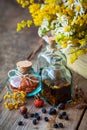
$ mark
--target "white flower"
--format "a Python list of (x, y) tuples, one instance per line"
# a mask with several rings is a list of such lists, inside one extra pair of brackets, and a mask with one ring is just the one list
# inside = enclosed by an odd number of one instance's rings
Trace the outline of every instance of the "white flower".
[(65, 36), (69, 36), (73, 34), (74, 33), (70, 30), (71, 31), (65, 31), (65, 28), (63, 27), (59, 27), (54, 30), (55, 34), (55, 35), (64, 34)]
[(57, 20), (54, 20), (52, 21), (50, 26), (52, 30), (54, 29), (57, 23)]
[(57, 19), (58, 23), (56, 24), (60, 23), (58, 24), (62, 26), (67, 26), (68, 24), (68, 19), (66, 15), (59, 16), (61, 15), (57, 13)]
[(74, 5), (75, 10), (74, 8), (76, 15), (77, 16), (80, 14), (81, 15), (85, 13), (85, 12), (80, 1), (81, 0), (75, 0)]
[(44, 35), (45, 33), (49, 31), (49, 23), (47, 19), (44, 19), (42, 24), (41, 25), (38, 30), (38, 33), (40, 37)]
[(71, 3), (70, 0), (66, 1), (64, 3), (65, 6), (70, 8), (73, 9), (74, 3), (75, 0), (73, 0)]
[(65, 35), (65, 36), (69, 36), (73, 34), (71, 30), (70, 29), (66, 31), (65, 28), (65, 27), (69, 27), (68, 19), (66, 15), (59, 16), (61, 15), (57, 13), (57, 20), (56, 20), (50, 24), (52, 25), (50, 26), (55, 26), (54, 29), (55, 27), (54, 32), (55, 33), (53, 34), (58, 35), (61, 33)]

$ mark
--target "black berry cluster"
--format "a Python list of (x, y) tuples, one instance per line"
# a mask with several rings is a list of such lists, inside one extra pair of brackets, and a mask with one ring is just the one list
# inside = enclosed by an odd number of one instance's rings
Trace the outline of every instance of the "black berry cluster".
[(58, 118), (61, 119), (69, 120), (68, 116), (65, 111), (60, 114), (58, 114)]
[(56, 123), (52, 126), (55, 128), (63, 128), (63, 124), (61, 123), (56, 124), (58, 123)]
[(41, 118), (39, 114), (40, 113), (34, 113), (33, 115), (33, 113), (29, 115), (32, 117), (34, 117), (34, 120), (32, 121), (33, 125), (39, 124), (38, 123), (38, 122)]
[[(32, 123), (33, 125), (37, 125), (39, 122), (40, 119), (41, 121), (41, 117), (39, 113), (30, 113), (29, 115), (27, 113), (23, 114), (23, 116), (26, 120), (28, 117), (29, 116), (32, 118), (33, 118)], [(49, 115), (53, 116), (53, 115), (57, 114), (57, 112), (55, 108), (53, 107), (49, 109), (47, 113), (47, 111), (46, 108), (42, 108), (41, 112), (45, 115), (49, 114)], [(67, 113), (64, 111), (63, 112), (58, 114), (58, 118), (61, 119), (69, 120)], [(64, 127), (62, 122), (58, 122), (60, 123), (55, 123), (53, 124), (53, 128), (63, 128)], [(58, 109), (64, 109), (65, 107), (66, 106), (62, 103), (61, 102), (58, 106)], [(49, 122), (49, 117), (47, 116), (45, 116), (44, 119), (45, 122)], [(18, 121), (18, 125), (21, 125), (19, 126), (23, 125), (23, 122), (22, 121)]]

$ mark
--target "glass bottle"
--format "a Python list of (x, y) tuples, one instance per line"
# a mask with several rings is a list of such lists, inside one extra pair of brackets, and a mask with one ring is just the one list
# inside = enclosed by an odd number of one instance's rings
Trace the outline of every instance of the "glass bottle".
[[(64, 60), (61, 55), (63, 54), (61, 53), (60, 57), (58, 54), (56, 58), (53, 54), (51, 57), (50, 67), (49, 65), (49, 67), (45, 67), (42, 71), (42, 84), (43, 82), (42, 91), (42, 95), (50, 104), (54, 106), (59, 104), (61, 102), (66, 102), (71, 100), (71, 84), (72, 78), (70, 70), (67, 68), (65, 63)], [(64, 61), (64, 65), (63, 63)]]

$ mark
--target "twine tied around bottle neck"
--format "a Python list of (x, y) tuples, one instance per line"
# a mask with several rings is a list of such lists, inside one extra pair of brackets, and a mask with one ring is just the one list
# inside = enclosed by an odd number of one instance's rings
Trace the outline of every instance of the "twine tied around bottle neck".
[[(34, 82), (38, 83), (40, 81), (33, 79), (32, 80), (29, 74), (23, 74), (18, 71), (13, 69), (13, 70), (8, 71), (8, 77), (11, 78), (18, 78), (16, 77), (21, 78), (26, 78)], [(14, 72), (14, 75), (12, 77), (11, 73)]]

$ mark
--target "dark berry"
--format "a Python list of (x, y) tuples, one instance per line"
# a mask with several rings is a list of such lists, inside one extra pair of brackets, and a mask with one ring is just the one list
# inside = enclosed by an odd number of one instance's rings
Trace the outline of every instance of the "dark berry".
[(56, 109), (54, 108), (50, 108), (49, 113), (51, 115), (55, 115), (56, 113)]
[(44, 117), (44, 119), (47, 123), (49, 121), (48, 117)]
[(22, 116), (26, 119), (29, 117), (27, 116), (29, 115), (25, 114)]
[(35, 118), (32, 123), (35, 125), (37, 124), (37, 120)]
[(63, 124), (62, 123), (58, 123), (58, 126), (61, 128), (63, 128)]
[(35, 113), (34, 116), (36, 118), (40, 115), (37, 113)]
[(65, 120), (69, 120), (68, 116), (66, 114), (64, 117)]
[(62, 116), (62, 114), (58, 114), (58, 118), (60, 119), (64, 118)]
[(65, 110), (63, 113), (62, 111), (62, 116), (65, 116), (66, 114)]
[(58, 128), (58, 125), (55, 123), (53, 126), (54, 128)]
[(64, 103), (60, 103), (58, 106), (58, 109), (64, 109), (65, 108), (65, 104)]
[(40, 120), (40, 116), (37, 116), (36, 119), (39, 120)]
[(46, 109), (44, 108), (42, 108), (42, 113), (46, 113)]
[(18, 121), (18, 125), (21, 125), (19, 126), (23, 125), (23, 122), (22, 121)]
[(34, 113), (32, 113), (31, 112), (30, 117), (34, 117)]

